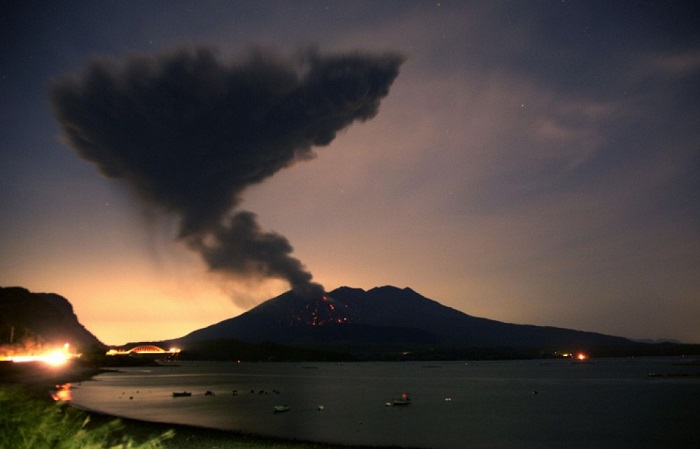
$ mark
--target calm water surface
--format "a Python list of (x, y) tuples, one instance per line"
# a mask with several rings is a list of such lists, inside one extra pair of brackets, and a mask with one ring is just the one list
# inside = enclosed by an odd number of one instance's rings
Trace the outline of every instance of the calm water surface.
[[(649, 378), (649, 372), (695, 372), (700, 367), (674, 365), (682, 359), (600, 359), (581, 364), (563, 360), (548, 361), (365, 363), (328, 364), (183, 362), (177, 367), (127, 368), (118, 373), (106, 373), (74, 387), (71, 398), (76, 405), (125, 417), (164, 422), (188, 424), (290, 438), (348, 444), (393, 445), (439, 449), (500, 448), (700, 448), (700, 377)], [(405, 391), (412, 397), (412, 405), (387, 407), (386, 403)], [(288, 404), (292, 409), (284, 413), (273, 414), (273, 405)], [(192, 397), (172, 398), (173, 391), (192, 391)], [(216, 395), (204, 396), (208, 389)]]

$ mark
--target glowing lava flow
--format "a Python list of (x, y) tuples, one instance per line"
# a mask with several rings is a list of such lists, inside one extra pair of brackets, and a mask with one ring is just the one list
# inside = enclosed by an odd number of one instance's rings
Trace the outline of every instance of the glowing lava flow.
[(304, 324), (312, 326), (320, 326), (328, 324), (343, 324), (352, 322), (351, 318), (342, 310), (344, 306), (328, 296), (323, 296), (321, 299), (305, 303), (302, 309), (293, 314), (290, 325), (295, 325)]

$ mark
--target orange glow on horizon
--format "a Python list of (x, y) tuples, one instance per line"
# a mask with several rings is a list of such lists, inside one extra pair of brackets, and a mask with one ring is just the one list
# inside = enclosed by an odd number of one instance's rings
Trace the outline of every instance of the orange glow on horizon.
[(582, 353), (578, 353), (576, 357), (579, 360), (585, 360), (589, 357), (586, 354)]

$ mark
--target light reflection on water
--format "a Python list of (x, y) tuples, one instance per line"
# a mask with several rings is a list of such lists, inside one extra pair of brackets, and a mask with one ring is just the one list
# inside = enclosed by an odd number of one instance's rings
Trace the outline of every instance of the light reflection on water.
[[(648, 373), (678, 369), (669, 359), (607, 359), (579, 365), (565, 360), (488, 362), (300, 364), (268, 363), (253, 364), (184, 362), (179, 367), (127, 368), (122, 372), (102, 374), (72, 390), (73, 402), (77, 405), (131, 418), (214, 427), (283, 437), (348, 444), (393, 445), (442, 449), (483, 448), (532, 448), (555, 447), (580, 448), (667, 448), (700, 447), (700, 437), (695, 429), (700, 415), (700, 378), (649, 379)], [(401, 393), (411, 393), (412, 405), (388, 408), (385, 404)], [(290, 412), (273, 414), (273, 407), (280, 404), (290, 404)], [(176, 391), (192, 391), (192, 397), (176, 398), (171, 395)], [(204, 396), (209, 389), (215, 396)]]
[(68, 402), (72, 401), (72, 383), (64, 383), (66, 384), (56, 385), (55, 390), (51, 394), (53, 401)]

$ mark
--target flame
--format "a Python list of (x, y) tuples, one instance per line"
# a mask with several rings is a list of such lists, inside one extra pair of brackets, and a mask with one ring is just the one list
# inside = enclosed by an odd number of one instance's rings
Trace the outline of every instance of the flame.
[(576, 357), (579, 360), (585, 360), (589, 357), (584, 353), (578, 353)]

